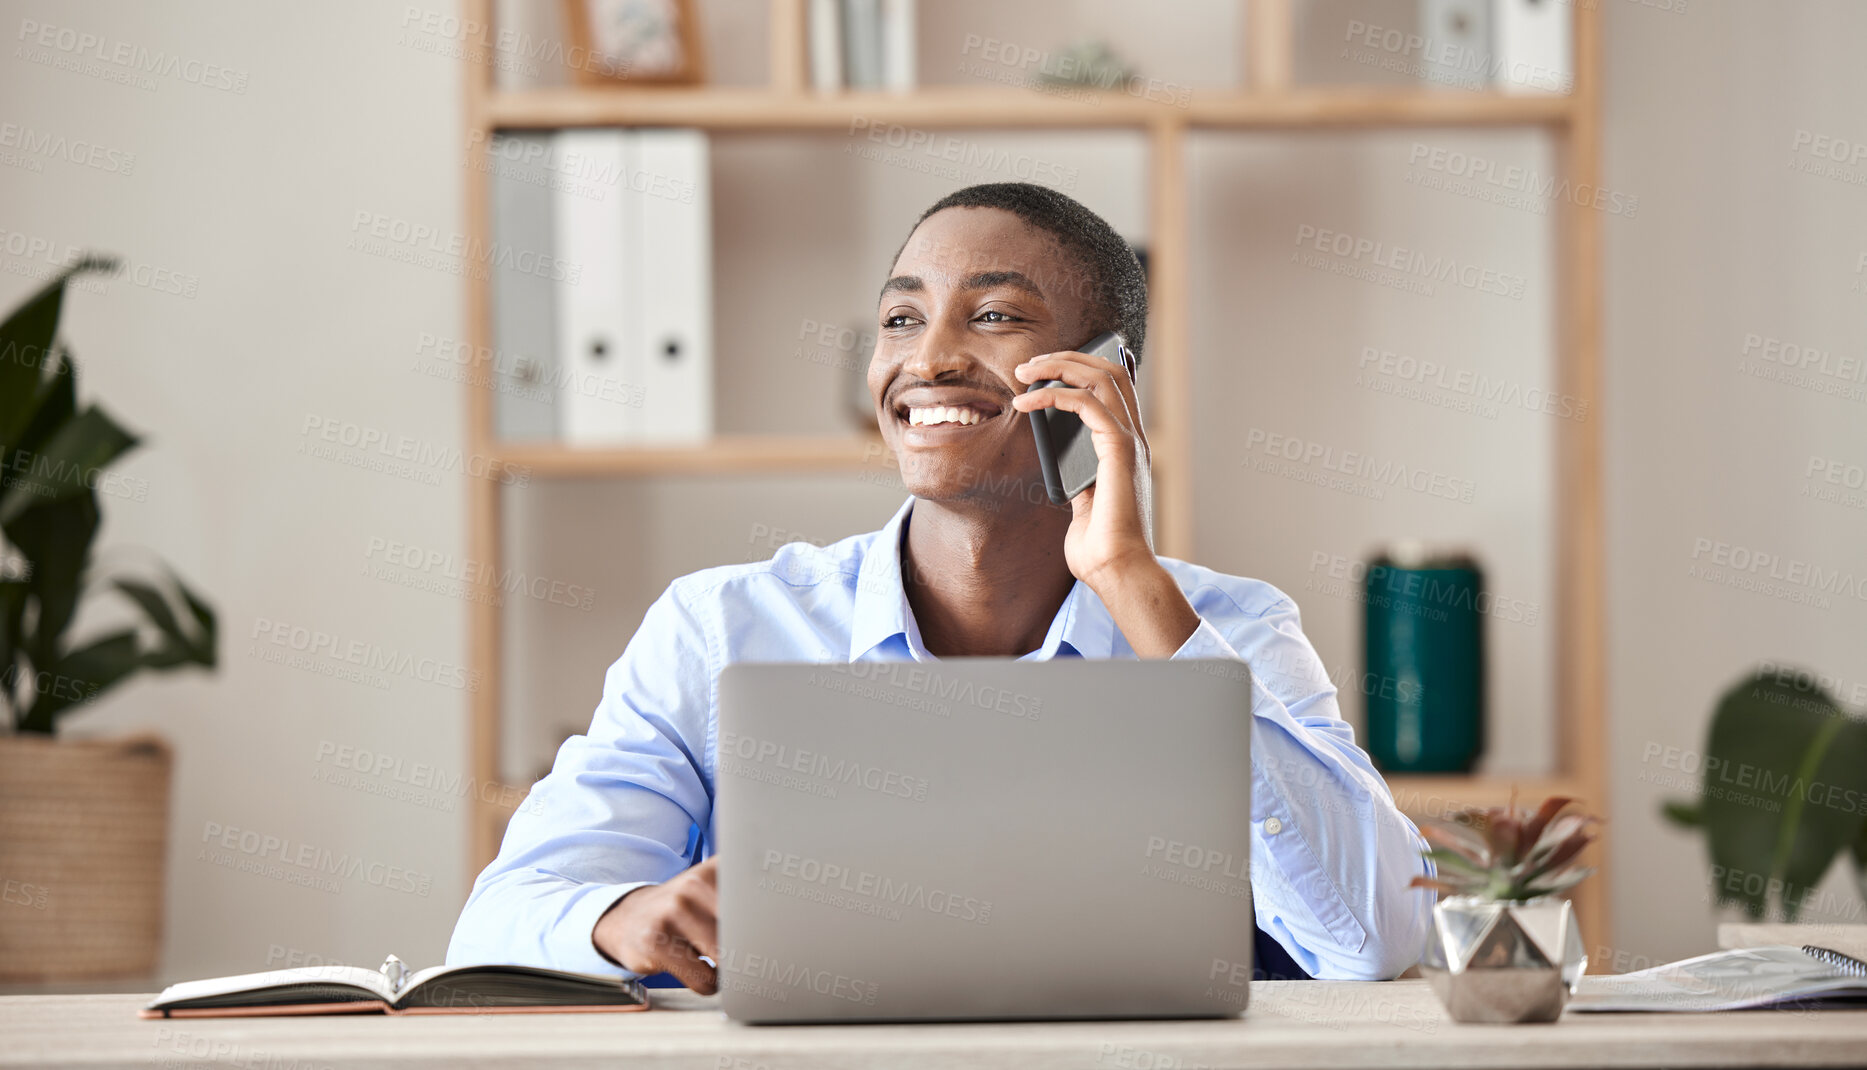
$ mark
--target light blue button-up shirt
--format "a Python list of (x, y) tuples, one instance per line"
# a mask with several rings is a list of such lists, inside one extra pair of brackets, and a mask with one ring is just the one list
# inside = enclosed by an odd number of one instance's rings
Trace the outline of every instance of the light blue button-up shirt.
[[(734, 662), (930, 660), (903, 589), (899, 547), (915, 501), (911, 497), (883, 529), (824, 546), (787, 544), (768, 561), (714, 568), (679, 578), (652, 606), (619, 660), (611, 666), (588, 735), (571, 737), (510, 822), (498, 857), (479, 876), (452, 936), (448, 964), (511, 962), (615, 976), (633, 976), (597, 952), (591, 935), (600, 916), (628, 891), (671, 878), (710, 854), (718, 727), (718, 674)], [(1422, 840), (1339, 715), (1335, 690), (1301, 628), (1295, 603), (1273, 586), (1161, 557), (1201, 620), (1174, 657), (1242, 659), (1252, 666), (1253, 837), (1250, 874), (1256, 923), (1314, 977), (1339, 979), (1390, 979), (1418, 960), (1429, 924), (1431, 894), (1408, 884), (1425, 871)], [(1096, 593), (1078, 581), (1054, 618), (1041, 648), (1024, 657), (1136, 658)]]

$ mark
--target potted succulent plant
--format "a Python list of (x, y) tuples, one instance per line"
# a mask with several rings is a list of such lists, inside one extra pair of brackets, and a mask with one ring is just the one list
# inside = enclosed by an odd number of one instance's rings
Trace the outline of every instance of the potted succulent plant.
[[(66, 284), (76, 274), (114, 270), (110, 260), (86, 258), (70, 266), (0, 323), (0, 685), (8, 721), (0, 737), (0, 980), (42, 980), (151, 974), (160, 947), (170, 754), (160, 739), (55, 740), (59, 721), (139, 671), (215, 665), (217, 641), (215, 613), (170, 572), (152, 577), (98, 569), (90, 551), (100, 523), (100, 493), (135, 495), (140, 485), (104, 474), (104, 468), (138, 443), (96, 405), (79, 405), (73, 357), (56, 335)], [(95, 593), (122, 599), (115, 625), (74, 640), (71, 631), (78, 610)]]
[(1569, 901), (1558, 896), (1594, 872), (1578, 863), (1579, 854), (1595, 837), (1596, 817), (1564, 812), (1574, 800), (1559, 796), (1548, 799), (1533, 812), (1517, 810), (1514, 793), (1509, 805), (1459, 814), (1451, 821), (1425, 823), (1421, 831), (1434, 847), (1425, 854), (1436, 866), (1436, 876), (1414, 878), (1413, 885), (1450, 893), (1434, 906), (1434, 927), (1420, 968), (1453, 1019), (1466, 1022), (1549, 1022), (1558, 1018), (1586, 967), (1586, 953)]

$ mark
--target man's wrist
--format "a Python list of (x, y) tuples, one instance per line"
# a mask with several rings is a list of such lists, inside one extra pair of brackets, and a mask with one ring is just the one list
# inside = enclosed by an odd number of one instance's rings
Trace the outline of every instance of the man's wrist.
[(1144, 557), (1137, 555), (1114, 567), (1106, 568), (1098, 574), (1098, 582), (1087, 581), (1108, 610), (1114, 622), (1140, 658), (1170, 658), (1198, 628), (1200, 619), (1174, 578), (1150, 551)]
[(1126, 592), (1157, 587), (1162, 581), (1173, 584), (1171, 576), (1151, 549), (1144, 544), (1113, 556), (1088, 571), (1081, 578), (1107, 605), (1112, 598), (1120, 598)]
[(590, 938), (592, 946), (605, 960), (625, 969), (629, 969), (604, 946), (603, 936), (614, 934), (617, 938), (613, 942), (620, 946), (620, 933), (614, 931), (623, 923), (619, 913), (624, 900), (636, 892), (656, 886), (653, 882), (644, 882), (629, 887), (613, 900), (597, 918), (591, 929)]

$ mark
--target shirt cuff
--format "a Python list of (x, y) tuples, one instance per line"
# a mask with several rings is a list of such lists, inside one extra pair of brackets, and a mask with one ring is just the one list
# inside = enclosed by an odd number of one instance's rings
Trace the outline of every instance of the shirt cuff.
[(597, 949), (594, 939), (594, 930), (598, 921), (612, 906), (628, 893), (657, 882), (642, 881), (610, 885), (590, 884), (578, 889), (575, 900), (566, 912), (560, 931), (568, 934), (564, 946), (558, 950), (558, 968), (573, 972), (638, 979), (642, 976), (611, 961)]

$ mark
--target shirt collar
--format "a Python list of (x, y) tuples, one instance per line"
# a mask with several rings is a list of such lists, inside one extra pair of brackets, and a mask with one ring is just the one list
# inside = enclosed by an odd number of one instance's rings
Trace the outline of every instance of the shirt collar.
[(870, 543), (864, 555), (858, 572), (851, 626), (850, 662), (855, 662), (894, 635), (907, 635), (912, 621), (901, 576), (900, 559), (902, 539), (914, 500), (911, 495)]
[(1072, 652), (1079, 657), (1105, 659), (1113, 655), (1115, 629), (1111, 617), (1097, 595), (1078, 579), (1053, 620), (1042, 647), (1030, 657), (1036, 660), (1045, 660)]
[[(902, 544), (915, 500), (911, 495), (870, 543), (859, 566), (851, 624), (850, 662), (857, 661), (897, 635), (902, 637), (910, 653), (917, 659), (929, 658), (905, 594), (901, 565)], [(1097, 595), (1080, 581), (1075, 583), (1052, 622), (1041, 648), (1027, 656), (1040, 661), (1071, 653), (1091, 659), (1112, 657), (1115, 631), (1112, 619)]]

